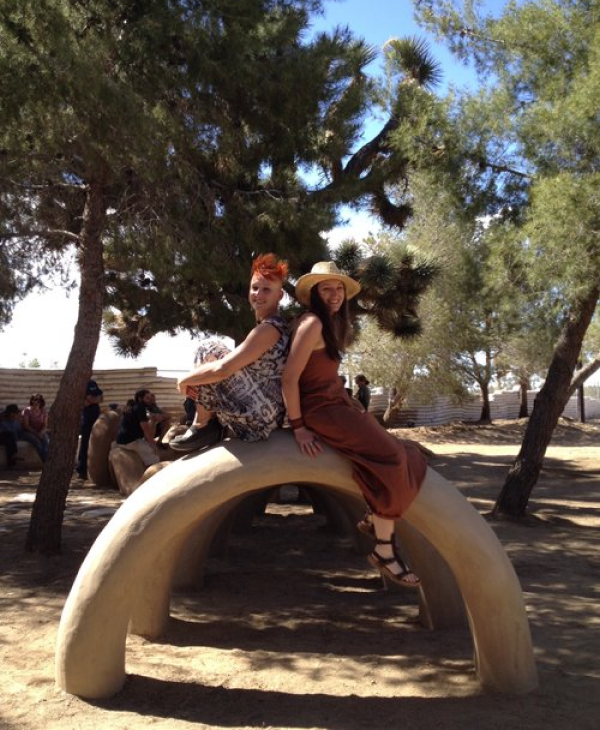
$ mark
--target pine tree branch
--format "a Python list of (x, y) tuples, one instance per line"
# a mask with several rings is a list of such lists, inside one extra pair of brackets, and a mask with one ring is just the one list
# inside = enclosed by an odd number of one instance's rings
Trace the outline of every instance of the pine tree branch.
[(276, 201), (282, 201), (286, 199), (285, 193), (283, 190), (272, 188), (260, 188), (252, 190), (245, 189), (238, 187), (231, 187), (216, 180), (212, 179), (209, 184), (213, 187), (243, 196), (255, 196), (264, 195)]
[[(63, 237), (77, 244), (81, 244), (81, 239), (80, 235), (67, 230), (59, 229), (46, 229), (40, 230), (20, 229), (16, 237), (24, 239)], [(14, 235), (10, 237), (15, 237)]]
[(461, 37), (469, 37), (489, 43), (493, 43), (501, 45), (506, 45), (505, 41), (501, 39), (496, 39), (486, 36), (479, 34), (474, 29), (467, 26), (460, 29), (459, 33)]
[(471, 160), (482, 169), (487, 168), (497, 173), (501, 173), (505, 172), (522, 178), (531, 180), (535, 179), (535, 176), (530, 174), (510, 167), (505, 165), (499, 165), (491, 162), (486, 159), (479, 157), (471, 157)]
[(53, 181), (41, 184), (31, 183), (22, 183), (10, 178), (6, 178), (5, 181), (13, 186), (21, 189), (34, 191), (45, 190), (52, 188), (87, 191), (89, 187), (87, 184), (83, 183), (79, 184), (62, 182), (55, 182)]
[[(400, 122), (396, 116), (392, 116), (374, 138), (366, 143), (353, 154), (344, 166), (340, 160), (331, 161), (332, 180), (324, 187), (307, 191), (311, 195), (326, 198), (344, 190), (346, 186), (358, 185), (363, 195), (369, 196), (372, 200), (373, 207), (387, 225), (403, 228), (412, 212), (411, 207), (403, 205), (397, 206), (388, 198), (381, 183), (379, 170), (373, 167), (373, 162), (379, 154), (392, 152), (388, 139), (389, 134), (398, 128)], [(352, 197), (357, 198), (356, 190)]]
[(569, 396), (573, 395), (578, 388), (582, 386), (585, 381), (592, 375), (600, 369), (600, 352), (592, 360), (583, 367), (577, 371), (571, 383), (569, 390)]
[(67, 230), (55, 229), (47, 229), (47, 230), (39, 234), (45, 237), (61, 236), (79, 244), (81, 241), (80, 235)]
[(366, 143), (353, 154), (342, 170), (342, 177), (346, 178), (350, 177), (354, 178), (358, 178), (371, 163), (378, 153), (385, 151), (389, 151), (389, 146), (387, 140), (389, 134), (397, 129), (399, 125), (399, 119), (395, 116), (391, 116), (379, 133), (370, 141)]

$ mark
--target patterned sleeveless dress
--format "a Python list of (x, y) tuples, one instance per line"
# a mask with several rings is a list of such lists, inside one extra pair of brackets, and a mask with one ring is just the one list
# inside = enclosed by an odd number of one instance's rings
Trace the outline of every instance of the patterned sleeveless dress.
[[(242, 440), (253, 442), (267, 439), (273, 430), (280, 428), (283, 424), (285, 412), (281, 386), (281, 375), (288, 355), (290, 343), (290, 332), (287, 323), (278, 315), (272, 315), (261, 322), (274, 326), (280, 334), (278, 341), (258, 359), (220, 382), (198, 386), (196, 401), (206, 409), (214, 412), (222, 425), (230, 428), (234, 435)], [(200, 345), (196, 353), (194, 364), (196, 366), (208, 361), (222, 358), (231, 351), (223, 342), (213, 338), (207, 340)]]
[(361, 406), (350, 398), (338, 373), (338, 361), (331, 359), (324, 348), (313, 351), (299, 381), (301, 410), (305, 425), (319, 436), (323, 442), (349, 459), (352, 463), (354, 479), (359, 486), (367, 503), (375, 514), (390, 519), (400, 519), (417, 495), (427, 469), (427, 460), (415, 444), (398, 440), (377, 422), (373, 415), (364, 411)]

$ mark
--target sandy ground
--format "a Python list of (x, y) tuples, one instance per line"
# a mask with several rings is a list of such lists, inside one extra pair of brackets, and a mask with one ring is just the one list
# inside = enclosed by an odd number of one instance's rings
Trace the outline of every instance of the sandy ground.
[[(471, 637), (466, 629), (428, 631), (419, 624), (415, 592), (399, 589), (387, 590), (363, 557), (351, 550), (348, 536), (336, 534), (304, 503), (273, 504), (245, 530), (234, 533), (226, 555), (210, 559), (204, 589), (173, 596), (170, 629), (158, 643), (131, 636), (127, 646), (127, 681), (123, 690), (110, 700), (91, 702), (59, 692), (54, 686), (53, 665), (59, 615), (82, 558), (122, 499), (114, 492), (72, 484), (63, 531), (63, 555), (49, 559), (25, 554), (22, 547), (38, 474), (23, 472), (0, 472), (0, 641), (2, 684), (0, 728), (8, 729), (184, 728), (245, 728), (349, 730), (364, 728), (438, 730), (555, 728), (585, 730), (600, 727), (600, 424), (560, 423), (529, 506), (536, 517), (521, 524), (505, 521), (491, 523), (513, 562), (524, 590), (540, 678), (540, 689), (524, 697), (503, 696), (482, 692), (473, 673)], [(396, 432), (421, 441), (437, 454), (430, 464), (448, 478), (484, 514), (490, 510), (518, 447), (523, 427), (521, 422), (500, 422), (491, 426), (453, 425)]]

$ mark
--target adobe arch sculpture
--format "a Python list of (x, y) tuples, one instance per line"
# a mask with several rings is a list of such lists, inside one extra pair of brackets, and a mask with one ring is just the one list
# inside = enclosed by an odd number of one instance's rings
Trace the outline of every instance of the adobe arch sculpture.
[[(125, 650), (127, 631), (154, 638), (163, 631), (168, 620), (171, 584), (184, 562), (207, 552), (197, 544), (208, 541), (233, 505), (249, 495), (282, 483), (317, 484), (344, 503), (361, 498), (348, 461), (327, 448), (316, 460), (301, 455), (290, 432), (282, 431), (274, 433), (267, 442), (253, 445), (232, 439), (206, 452), (182, 458), (155, 474), (129, 497), (99, 535), (81, 567), (64, 608), (58, 632), (56, 656), (57, 685), (67, 692), (91, 699), (109, 697), (121, 689), (125, 680)], [(403, 519), (447, 562), (462, 595), (473, 639), (477, 674), (482, 686), (505, 693), (526, 693), (538, 687), (529, 627), (520, 586), (511, 563), (492, 529), (472, 506), (449, 482), (429, 468), (422, 489)], [(408, 551), (413, 564), (423, 575), (422, 597), (438, 589), (435, 573), (419, 562), (419, 554)]]
[(102, 412), (93, 425), (89, 441), (87, 466), (90, 481), (97, 486), (116, 487), (114, 476), (109, 469), (109, 454), (111, 447), (117, 436), (121, 419), (120, 414), (114, 411)]

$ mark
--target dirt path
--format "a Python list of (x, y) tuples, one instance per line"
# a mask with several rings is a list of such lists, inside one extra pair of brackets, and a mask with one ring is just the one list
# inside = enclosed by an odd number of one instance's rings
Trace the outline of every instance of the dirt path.
[[(247, 530), (234, 535), (226, 556), (210, 559), (204, 590), (174, 596), (170, 629), (159, 643), (131, 636), (128, 642), (126, 687), (114, 698), (97, 704), (57, 692), (52, 671), (59, 615), (79, 565), (99, 531), (122, 500), (112, 491), (75, 488), (70, 492), (64, 530), (64, 555), (48, 560), (22, 553), (22, 547), (37, 475), (0, 472), (0, 641), (2, 685), (0, 729), (141, 729), (149, 726), (171, 730), (198, 728), (247, 728), (348, 730), (379, 727), (430, 730), (517, 728), (596, 730), (600, 713), (600, 589), (600, 426), (563, 423), (557, 431), (531, 504), (537, 519), (526, 525), (503, 522), (492, 524), (512, 560), (522, 584), (529, 614), (540, 678), (540, 690), (524, 697), (504, 697), (481, 692), (473, 674), (471, 641), (467, 630), (427, 631), (418, 624), (415, 595), (408, 591), (385, 591), (375, 571), (349, 548), (349, 538), (332, 533), (305, 503), (274, 505)], [(490, 509), (520, 442), (522, 423), (506, 422), (487, 427), (452, 426), (408, 431), (402, 434), (422, 441), (437, 454), (431, 465), (447, 477), (484, 513)]]

